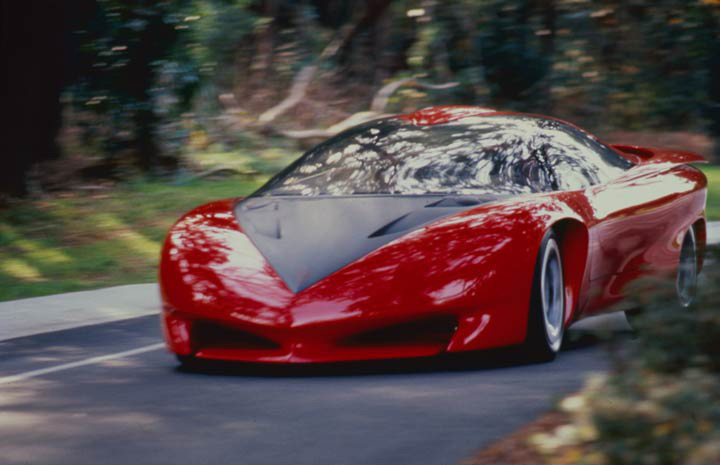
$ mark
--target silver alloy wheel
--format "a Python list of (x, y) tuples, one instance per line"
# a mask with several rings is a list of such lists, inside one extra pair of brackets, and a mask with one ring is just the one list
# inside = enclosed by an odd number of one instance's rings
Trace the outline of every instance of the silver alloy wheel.
[(697, 284), (697, 251), (694, 230), (690, 227), (684, 237), (681, 249), (676, 279), (676, 290), (679, 302), (684, 307), (689, 307), (694, 301)]
[(542, 310), (548, 346), (555, 352), (559, 351), (562, 340), (565, 301), (564, 290), (564, 281), (559, 248), (555, 239), (550, 238), (546, 244), (545, 251), (541, 264), (541, 282), (540, 282)]

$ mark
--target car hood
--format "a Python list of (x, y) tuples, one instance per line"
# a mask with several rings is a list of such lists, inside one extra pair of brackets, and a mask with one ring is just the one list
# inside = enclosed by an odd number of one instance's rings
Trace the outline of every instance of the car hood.
[(394, 195), (354, 195), (350, 196), (322, 196), (318, 197), (286, 196), (252, 197), (238, 203), (234, 209), (235, 217), (245, 233), (281, 279), (292, 292), (297, 293), (313, 285), (327, 276), (397, 238), (433, 221), (470, 209), (491, 201), (498, 200), (498, 196)]

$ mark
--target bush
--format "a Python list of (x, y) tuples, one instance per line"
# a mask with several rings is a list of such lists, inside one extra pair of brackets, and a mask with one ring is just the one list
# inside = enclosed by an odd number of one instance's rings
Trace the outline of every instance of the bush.
[(689, 309), (680, 309), (666, 298), (649, 304), (638, 322), (638, 335), (614, 362), (614, 370), (610, 375), (592, 379), (580, 393), (561, 401), (561, 408), (570, 414), (573, 423), (559, 427), (553, 434), (535, 437), (534, 442), (556, 462), (634, 464), (720, 463), (720, 349), (720, 272), (715, 265), (717, 257), (707, 262), (698, 303)]

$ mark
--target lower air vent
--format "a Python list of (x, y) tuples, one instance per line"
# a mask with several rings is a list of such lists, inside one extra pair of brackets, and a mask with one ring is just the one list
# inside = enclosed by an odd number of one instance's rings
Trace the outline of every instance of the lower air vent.
[(193, 327), (193, 339), (197, 349), (219, 348), (226, 349), (275, 349), (280, 348), (280, 345), (269, 339), (244, 331), (220, 325), (210, 322), (201, 321), (195, 323)]
[(405, 345), (433, 345), (437, 344), (446, 345), (452, 336), (457, 326), (457, 319), (453, 316), (438, 316), (382, 327), (356, 334), (345, 339), (342, 344), (346, 346), (382, 346)]

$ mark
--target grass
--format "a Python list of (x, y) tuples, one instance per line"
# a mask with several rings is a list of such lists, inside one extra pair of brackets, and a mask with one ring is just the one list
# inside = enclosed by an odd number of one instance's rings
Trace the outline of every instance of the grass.
[[(265, 178), (251, 180), (226, 179), (222, 180), (199, 180), (176, 186), (161, 182), (140, 182), (124, 185), (107, 192), (94, 194), (74, 192), (38, 200), (20, 201), (0, 212), (0, 301), (132, 283), (152, 282), (156, 280), (157, 261), (164, 236), (174, 221), (183, 213), (193, 207), (212, 200), (246, 195), (258, 187)], [(720, 220), (720, 166), (701, 166), (710, 181), (707, 213), (709, 220)], [(287, 158), (271, 155), (265, 163), (287, 164)], [(207, 159), (218, 159), (209, 154)]]
[(193, 165), (199, 169), (203, 170), (221, 167), (234, 169), (241, 172), (275, 173), (279, 171), (300, 155), (297, 151), (280, 146), (245, 149), (227, 150), (220, 146), (213, 145), (202, 151), (194, 152), (191, 156)]
[(708, 196), (706, 213), (708, 220), (720, 220), (720, 165), (700, 165), (699, 168), (704, 172), (708, 179)]
[(198, 180), (177, 187), (159, 182), (139, 182), (123, 186), (103, 194), (69, 193), (53, 198), (18, 202), (0, 213), (0, 300), (5, 300), (133, 283), (152, 282), (156, 280), (157, 261), (162, 242), (170, 226), (183, 213), (193, 207), (212, 200), (246, 195), (258, 187), (265, 178), (253, 180)]

